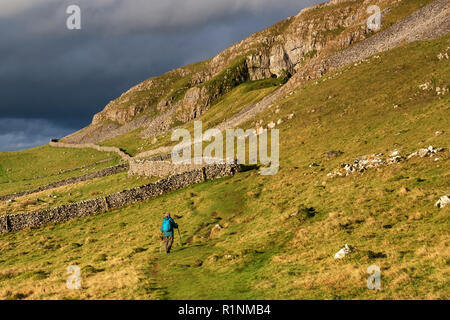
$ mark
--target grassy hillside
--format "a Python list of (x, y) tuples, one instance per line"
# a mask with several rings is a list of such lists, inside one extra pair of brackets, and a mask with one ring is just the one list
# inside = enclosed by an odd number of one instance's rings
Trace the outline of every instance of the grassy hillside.
[(34, 188), (71, 177), (85, 174), (90, 172), (97, 171), (116, 164), (119, 162), (119, 158), (116, 154), (101, 152), (91, 149), (53, 148), (49, 146), (43, 146), (27, 150), (10, 152), (0, 152), (0, 196)]
[[(307, 84), (278, 103), (279, 113), (272, 107), (247, 124), (262, 120), (265, 125), (294, 112), (295, 117), (280, 124), (280, 172), (273, 176), (260, 176), (256, 170), (242, 173), (234, 177), (201, 184), (125, 208), (58, 225), (0, 236), (0, 297), (18, 299), (91, 298), (184, 299), (345, 299), (378, 299), (389, 298), (448, 299), (450, 295), (449, 206), (441, 210), (433, 206), (436, 200), (450, 190), (450, 162), (448, 149), (432, 158), (414, 158), (392, 165), (345, 177), (331, 178), (326, 174), (362, 155), (378, 153), (388, 154), (396, 148), (404, 155), (429, 145), (450, 148), (449, 127), (450, 94), (437, 95), (435, 87), (450, 87), (450, 63), (448, 59), (438, 60), (437, 55), (450, 47), (450, 34), (440, 39), (406, 45)], [(184, 246), (176, 239), (173, 254), (161, 254), (158, 235), (162, 214), (170, 210), (180, 225)], [(66, 268), (74, 263), (82, 268), (82, 291), (66, 290)], [(367, 269), (371, 264), (381, 267), (381, 290), (373, 291), (366, 289)], [(333, 255), (346, 243), (355, 246), (357, 250), (342, 260), (334, 260)], [(342, 150), (341, 156), (329, 160), (323, 155), (330, 150)], [(422, 91), (418, 86), (428, 82), (431, 89)], [(223, 229), (210, 232), (217, 223)], [(314, 162), (319, 166), (308, 166)]]
[(136, 176), (128, 177), (127, 171), (112, 175), (87, 181), (79, 182), (75, 184), (68, 185), (36, 193), (18, 198), (13, 202), (0, 202), (0, 214), (21, 213), (42, 210), (59, 206), (65, 204), (78, 202), (104, 196), (127, 189), (145, 185), (156, 181), (157, 179), (148, 178)]

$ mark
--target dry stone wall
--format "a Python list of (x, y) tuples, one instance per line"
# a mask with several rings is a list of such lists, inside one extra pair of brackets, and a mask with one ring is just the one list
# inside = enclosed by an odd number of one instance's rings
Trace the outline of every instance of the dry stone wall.
[(130, 167), (128, 173), (129, 176), (136, 175), (150, 177), (161, 177), (161, 178), (194, 170), (201, 169), (204, 165), (187, 164), (183, 164), (173, 165), (172, 161), (166, 160), (155, 160), (152, 159), (148, 160), (130, 160)]
[(137, 160), (131, 160), (130, 163), (129, 176), (133, 175), (137, 175), (151, 177), (164, 177), (176, 174), (178, 174), (202, 168), (202, 165), (187, 164), (183, 164), (175, 165), (170, 161), (159, 161)]
[(119, 208), (148, 199), (154, 198), (172, 191), (178, 190), (194, 184), (218, 178), (234, 175), (241, 170), (241, 166), (237, 164), (214, 164), (187, 172), (170, 176), (155, 183), (123, 191), (99, 198), (66, 205), (50, 209), (28, 213), (18, 214), (13, 214), (0, 216), (0, 234), (32, 228), (37, 228), (43, 225), (51, 223), (61, 223), (75, 218), (91, 216), (97, 213)]
[[(129, 163), (130, 167), (128, 172), (129, 176), (136, 175), (150, 177), (159, 177), (163, 178), (169, 176), (204, 168), (209, 171), (208, 163), (222, 164), (226, 161), (229, 163), (238, 163), (233, 159), (227, 159), (225, 160), (217, 158), (208, 158), (204, 157), (200, 159), (201, 164), (192, 163), (188, 164), (174, 164), (171, 159), (171, 154), (145, 159), (131, 159)], [(192, 159), (192, 162), (196, 162), (196, 159)]]
[(72, 148), (81, 149), (86, 148), (90, 148), (94, 149), (98, 151), (107, 152), (112, 152), (118, 154), (124, 161), (128, 161), (131, 157), (127, 154), (118, 148), (116, 147), (100, 146), (92, 143), (76, 144), (67, 143), (59, 142), (57, 139), (49, 141), (49, 145), (53, 147)]

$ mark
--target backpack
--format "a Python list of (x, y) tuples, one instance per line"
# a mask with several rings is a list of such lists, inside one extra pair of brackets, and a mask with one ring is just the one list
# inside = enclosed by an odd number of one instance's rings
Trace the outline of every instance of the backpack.
[(172, 232), (173, 228), (172, 229), (172, 224), (170, 220), (171, 219), (164, 219), (163, 221), (162, 228), (164, 232), (164, 233), (168, 233)]

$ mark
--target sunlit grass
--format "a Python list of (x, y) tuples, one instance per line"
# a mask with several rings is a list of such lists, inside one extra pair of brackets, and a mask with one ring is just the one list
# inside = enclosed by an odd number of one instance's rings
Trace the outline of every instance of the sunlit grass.
[(17, 198), (12, 202), (4, 202), (0, 203), (0, 214), (19, 213), (42, 210), (70, 203), (80, 202), (85, 200), (94, 199), (127, 189), (145, 185), (159, 180), (155, 178), (147, 178), (136, 176), (128, 177), (127, 171), (109, 176), (85, 181), (48, 190)]
[[(101, 152), (91, 149), (54, 148), (49, 146), (43, 146), (22, 151), (6, 152), (0, 152), (0, 195), (4, 195), (31, 189), (71, 177), (85, 174), (90, 172), (97, 171), (116, 164), (119, 162), (118, 156), (113, 153), (109, 153)], [(107, 161), (97, 164), (95, 163), (106, 159)]]
[[(279, 114), (273, 107), (247, 122), (248, 127), (262, 118), (264, 125), (294, 112), (295, 117), (280, 124), (280, 172), (273, 176), (260, 176), (255, 169), (232, 177), (208, 182), (114, 211), (35, 230), (27, 230), (0, 236), (0, 298), (53, 299), (57, 298), (84, 299), (348, 299), (446, 299), (450, 296), (449, 275), (449, 206), (441, 210), (433, 206), (436, 200), (450, 190), (450, 152), (446, 150), (433, 158), (415, 158), (393, 165), (342, 178), (329, 179), (326, 174), (362, 155), (399, 150), (405, 155), (427, 145), (450, 148), (449, 94), (439, 97), (434, 90), (424, 91), (417, 86), (431, 79), (440, 86), (450, 86), (449, 60), (439, 60), (435, 57), (450, 45), (449, 35), (437, 40), (409, 44), (337, 73), (307, 84), (273, 105), (279, 105)], [(160, 253), (159, 229), (162, 215), (169, 210), (179, 224), (184, 246), (176, 236), (174, 251), (169, 255)], [(82, 268), (82, 290), (68, 290), (65, 286), (67, 267), (74, 263)], [(371, 264), (381, 267), (381, 291), (371, 291), (366, 288), (367, 269)], [(356, 246), (356, 251), (338, 262), (332, 256), (346, 243)], [(344, 154), (329, 161), (324, 155), (328, 150), (341, 150)], [(224, 228), (211, 234), (216, 223)], [(319, 167), (308, 167), (314, 161)]]

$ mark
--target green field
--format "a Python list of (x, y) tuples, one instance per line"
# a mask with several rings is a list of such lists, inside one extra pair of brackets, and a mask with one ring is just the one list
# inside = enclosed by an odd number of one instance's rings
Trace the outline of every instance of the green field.
[[(408, 44), (321, 78), (297, 89), (295, 93), (277, 102), (281, 111), (275, 114), (273, 106), (248, 122), (247, 126), (260, 119), (266, 124), (294, 113), (295, 117), (280, 124), (280, 171), (275, 176), (261, 176), (256, 169), (229, 178), (208, 182), (121, 209), (36, 230), (26, 230), (0, 236), (0, 298), (7, 299), (394, 299), (448, 299), (450, 295), (449, 207), (438, 209), (433, 204), (450, 190), (450, 116), (450, 94), (437, 95), (435, 88), (450, 87), (450, 63), (448, 59), (438, 60), (437, 55), (450, 47), (450, 34), (439, 39)], [(417, 157), (389, 166), (373, 169), (346, 177), (330, 178), (327, 174), (360, 156), (378, 153), (388, 154), (397, 148), (403, 156), (430, 145), (447, 149), (432, 158)], [(162, 214), (170, 210), (180, 226), (184, 246), (176, 237), (174, 251), (169, 256), (160, 252), (159, 230)], [(82, 290), (66, 289), (67, 267), (76, 264), (82, 269)], [(381, 290), (372, 291), (366, 288), (367, 269), (372, 264), (381, 268)], [(357, 249), (341, 261), (332, 257), (346, 242)], [(331, 150), (342, 150), (342, 156), (328, 160), (324, 155)], [(214, 107), (203, 116), (216, 124)], [(431, 90), (421, 90), (418, 85), (430, 82)], [(250, 99), (250, 91), (232, 99)], [(217, 223), (224, 227), (216, 232), (210, 232)], [(9, 166), (2, 165), (4, 174)], [(27, 176), (25, 169), (21, 177)]]
[[(84, 174), (96, 171), (118, 164), (120, 159), (115, 153), (109, 153), (101, 152), (91, 149), (54, 148), (49, 146), (43, 146), (23, 151), (5, 152), (0, 152), (0, 196), (31, 189), (71, 177), (84, 175)], [(108, 161), (97, 164), (96, 163), (104, 160)]]
[(78, 202), (86, 200), (98, 198), (104, 196), (127, 189), (142, 186), (157, 181), (159, 178), (146, 178), (137, 176), (129, 177), (127, 172), (122, 172), (116, 174), (87, 181), (85, 181), (48, 190), (17, 198), (14, 202), (0, 202), (0, 214), (21, 213), (46, 209), (56, 207), (65, 204)]

